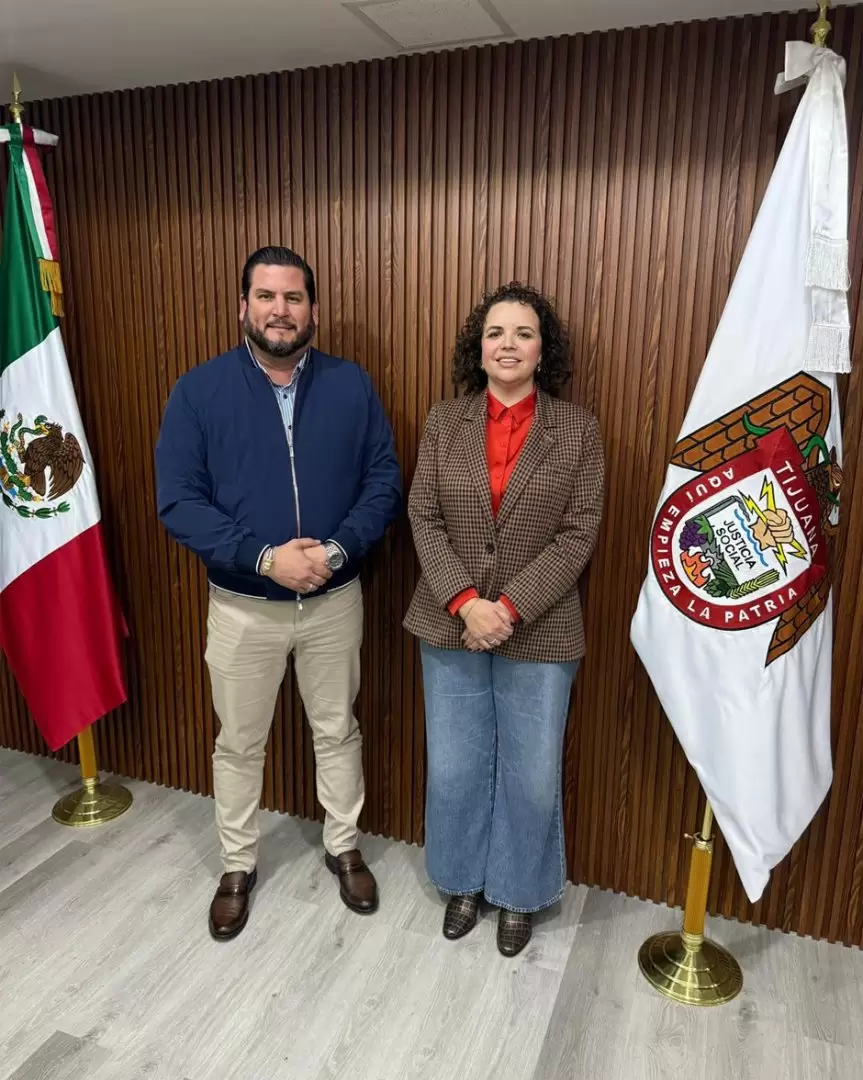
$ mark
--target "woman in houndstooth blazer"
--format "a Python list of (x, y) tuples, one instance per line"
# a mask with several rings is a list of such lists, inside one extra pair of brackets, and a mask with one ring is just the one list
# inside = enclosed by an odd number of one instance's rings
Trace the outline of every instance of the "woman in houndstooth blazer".
[(476, 926), (481, 896), (500, 909), (497, 940), (503, 955), (516, 956), (531, 938), (531, 914), (555, 903), (564, 891), (565, 871), (561, 784), (561, 760), (571, 687), (585, 645), (578, 581), (594, 549), (602, 509), (604, 462), (596, 418), (558, 396), (570, 375), (569, 340), (550, 302), (533, 289), (514, 282), (483, 298), (459, 334), (453, 361), (454, 384), (466, 394), (433, 406), (426, 424), (409, 501), (409, 515), (422, 574), (404, 623), (421, 641), (428, 759), (425, 836), (428, 876), (449, 898), (444, 919), (444, 936), (455, 940)]

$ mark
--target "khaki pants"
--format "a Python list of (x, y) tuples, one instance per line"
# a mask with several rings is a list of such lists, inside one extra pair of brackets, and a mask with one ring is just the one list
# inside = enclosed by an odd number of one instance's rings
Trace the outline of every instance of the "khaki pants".
[(335, 856), (357, 847), (357, 822), (364, 800), (360, 729), (352, 709), (360, 686), (360, 654), (363, 626), (363, 599), (358, 580), (336, 592), (303, 601), (301, 609), (295, 602), (272, 602), (242, 597), (210, 588), (206, 660), (209, 670), (215, 709), (222, 725), (212, 758), (217, 822), (225, 872), (249, 871), (256, 865), (259, 834), (258, 811), (262, 788), (265, 752), (277, 695), (285, 675), (289, 655), (293, 653), (299, 689), (313, 733), (318, 798), (325, 809), (324, 847)]

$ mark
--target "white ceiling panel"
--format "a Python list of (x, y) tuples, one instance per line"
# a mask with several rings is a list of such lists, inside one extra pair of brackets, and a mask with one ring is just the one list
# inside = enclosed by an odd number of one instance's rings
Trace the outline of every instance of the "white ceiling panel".
[(395, 55), (448, 42), (535, 38), (595, 30), (800, 8), (793, 0), (384, 0), (380, 3), (333, 0), (102, 0), (0, 0), (0, 101), (9, 101), (12, 69), (18, 71), (27, 99), (283, 70)]

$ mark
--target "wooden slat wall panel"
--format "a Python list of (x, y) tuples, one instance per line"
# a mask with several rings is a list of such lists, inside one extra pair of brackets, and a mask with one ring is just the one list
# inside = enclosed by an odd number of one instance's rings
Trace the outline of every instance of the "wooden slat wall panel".
[[(577, 684), (564, 768), (569, 867), (573, 879), (674, 903), (683, 899), (687, 866), (685, 831), (696, 827), (702, 803), (698, 787), (628, 642), (628, 628), (645, 568), (647, 535), (665, 465), (798, 97), (771, 92), (787, 39), (807, 37), (810, 12), (623, 31), (241, 79), (59, 100), (33, 106), (28, 118), (62, 138), (48, 165), (59, 218), (68, 306), (64, 333), (99, 476), (112, 567), (129, 621), (129, 705), (96, 726), (101, 765), (129, 776), (209, 794), (214, 723), (203, 661), (206, 588), (200, 567), (164, 535), (155, 518), (152, 450), (167, 392), (180, 373), (237, 341), (238, 272), (248, 251), (265, 242), (291, 243), (316, 266), (322, 299), (321, 347), (344, 353), (368, 368), (389, 410), (408, 486), (429, 404), (450, 393), (447, 366), (456, 330), (483, 288), (518, 276), (552, 293), (571, 326), (578, 365), (571, 395), (598, 412), (609, 456), (608, 504), (598, 553), (583, 584), (590, 652)], [(720, 840), (710, 898), (712, 911), (835, 940), (863, 945), (863, 604), (863, 498), (855, 498), (862, 452), (863, 393), (859, 371), (844, 384), (847, 491), (835, 591), (834, 789), (811, 829), (776, 873), (762, 903), (750, 908)], [(399, 626), (417, 575), (407, 525), (400, 520), (368, 567), (362, 716), (368, 795), (365, 829), (421, 842), (424, 772), (421, 691), (416, 647)], [(294, 680), (289, 676), (278, 704), (265, 779), (266, 806), (316, 817), (312, 747)], [(848, 97), (852, 159), (852, 308), (860, 324), (863, 205), (863, 7), (835, 11), (833, 44), (849, 61)], [(5, 668), (0, 677), (0, 743), (36, 754), (46, 751)]]

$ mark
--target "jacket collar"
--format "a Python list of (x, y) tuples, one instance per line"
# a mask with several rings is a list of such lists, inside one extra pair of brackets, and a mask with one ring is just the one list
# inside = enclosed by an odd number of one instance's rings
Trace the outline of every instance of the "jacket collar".
[[(291, 381), (289, 384), (284, 384), (284, 386), (291, 386), (297, 383), (303, 371), (309, 364), (311, 350), (309, 348), (300, 359), (293, 370)], [(285, 388), (280, 384), (275, 384), (266, 370), (257, 358), (252, 350), (249, 340), (246, 337), (245, 346), (247, 351), (255, 367), (259, 369), (276, 389)]]
[[(252, 354), (251, 349), (245, 337), (243, 343), (237, 346), (235, 352), (238, 354), (239, 358), (246, 366), (261, 370), (260, 365)], [(320, 352), (313, 346), (309, 346), (303, 358), (300, 362), (304, 369), (311, 367), (316, 356)]]

